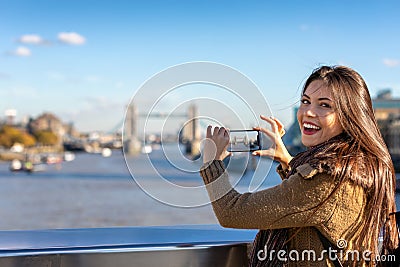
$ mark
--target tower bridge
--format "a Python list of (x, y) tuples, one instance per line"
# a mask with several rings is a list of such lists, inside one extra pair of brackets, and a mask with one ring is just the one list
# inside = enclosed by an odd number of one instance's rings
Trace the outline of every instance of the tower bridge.
[(161, 118), (186, 119), (183, 126), (181, 139), (186, 146), (186, 153), (193, 155), (199, 154), (200, 148), (201, 131), (198, 116), (198, 108), (195, 104), (191, 104), (188, 108), (186, 113), (179, 113), (173, 114), (166, 112), (162, 112), (140, 113), (136, 103), (132, 103), (128, 106), (124, 126), (124, 149), (126, 154), (137, 154), (141, 149), (143, 144), (140, 140), (138, 133), (138, 125), (139, 119), (148, 118)]

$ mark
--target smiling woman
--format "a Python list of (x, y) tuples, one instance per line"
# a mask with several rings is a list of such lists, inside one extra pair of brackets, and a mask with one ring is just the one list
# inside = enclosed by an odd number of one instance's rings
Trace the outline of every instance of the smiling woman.
[(303, 94), (301, 100), (300, 108), (298, 109), (297, 116), (298, 121), (301, 126), (302, 138), (302, 143), (308, 147), (319, 144), (341, 133), (343, 129), (338, 119), (337, 113), (336, 113), (331, 91), (322, 81), (317, 80), (310, 83)]
[[(391, 158), (377, 126), (368, 89), (363, 79), (355, 70), (342, 66), (324, 66), (314, 70), (305, 83), (297, 116), (301, 131), (303, 144), (309, 149), (293, 157), (287, 152), (281, 138), (284, 134), (283, 126), (277, 119), (260, 116), (271, 125), (271, 129), (257, 128), (270, 137), (275, 144), (272, 148), (253, 152), (253, 155), (268, 156), (281, 163), (277, 169), (283, 180), (280, 185), (257, 192), (240, 194), (232, 188), (222, 160), (230, 154), (226, 152), (229, 140), (229, 131), (223, 128), (207, 128), (207, 138), (215, 143), (204, 146), (204, 165), (200, 171), (213, 204), (214, 211), (221, 225), (225, 227), (238, 228), (260, 229), (254, 243), (250, 266), (282, 266), (285, 262), (292, 266), (375, 266), (376, 262), (382, 255), (389, 256), (389, 251), (398, 245), (398, 237), (394, 213), (396, 209), (394, 200), (396, 179)], [(382, 250), (378, 246), (379, 232), (383, 234)], [(339, 254), (327, 255), (322, 252), (336, 250)]]

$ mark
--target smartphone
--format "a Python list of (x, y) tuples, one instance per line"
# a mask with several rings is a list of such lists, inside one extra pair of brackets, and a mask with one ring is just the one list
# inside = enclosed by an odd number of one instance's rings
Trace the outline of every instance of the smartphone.
[(229, 145), (227, 150), (230, 152), (249, 152), (259, 150), (261, 149), (261, 140), (260, 136), (259, 131), (255, 130), (231, 130), (229, 131), (230, 135), (230, 138)]

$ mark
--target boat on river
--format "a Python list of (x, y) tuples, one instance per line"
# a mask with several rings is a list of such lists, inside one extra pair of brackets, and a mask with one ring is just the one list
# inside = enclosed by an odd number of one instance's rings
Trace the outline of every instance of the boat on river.
[(67, 151), (65, 151), (63, 156), (64, 160), (65, 161), (69, 162), (74, 160), (75, 158), (75, 154), (73, 152)]
[(17, 159), (15, 159), (11, 161), (9, 169), (13, 172), (25, 171), (30, 173), (33, 172), (37, 172), (46, 170), (46, 165), (43, 163), (34, 163), (30, 161), (23, 162)]
[(23, 165), (21, 161), (17, 159), (13, 159), (10, 164), (10, 165), (9, 169), (14, 172), (17, 171), (21, 171), (23, 169)]

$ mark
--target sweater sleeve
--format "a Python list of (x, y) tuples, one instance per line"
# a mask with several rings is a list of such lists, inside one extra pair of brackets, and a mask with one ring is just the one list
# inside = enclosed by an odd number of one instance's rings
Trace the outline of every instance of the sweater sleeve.
[(225, 227), (231, 228), (254, 229), (269, 229), (295, 227), (313, 226), (318, 225), (326, 221), (332, 214), (336, 205), (336, 201), (334, 197), (330, 197), (328, 201), (325, 201), (331, 193), (335, 187), (332, 177), (325, 173), (319, 173), (308, 165), (303, 165), (296, 169), (298, 171), (280, 184), (271, 188), (251, 193), (245, 193), (241, 194), (233, 189), (229, 181), (229, 177), (222, 161), (215, 160), (206, 164), (201, 168), (200, 173), (205, 183), (211, 201), (213, 209), (220, 224)]

